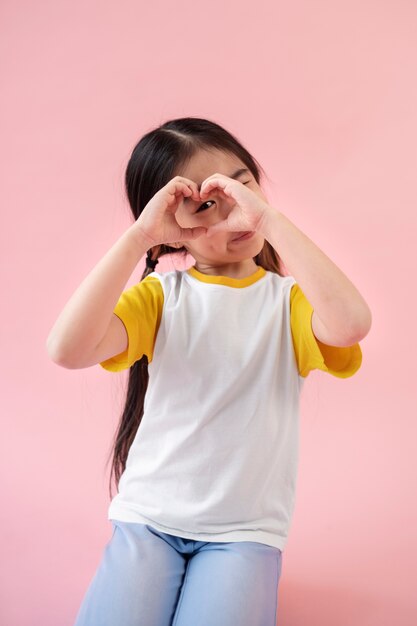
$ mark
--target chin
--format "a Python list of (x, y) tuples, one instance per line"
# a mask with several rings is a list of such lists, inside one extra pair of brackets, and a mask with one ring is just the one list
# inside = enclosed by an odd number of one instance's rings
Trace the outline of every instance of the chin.
[(237, 249), (233, 250), (234, 254), (239, 256), (239, 260), (244, 260), (250, 258), (254, 259), (263, 249), (266, 241), (264, 238), (259, 239), (255, 237), (251, 240), (248, 240), (243, 246), (243, 242)]
[(260, 234), (259, 237), (255, 236), (252, 242), (251, 249), (252, 253), (253, 252), (252, 256), (257, 256), (263, 249), (266, 242), (266, 240)]
[(255, 246), (257, 251), (253, 256), (257, 256), (264, 248), (265, 242), (266, 244), (266, 238), (265, 240), (262, 236), (262, 239), (260, 243), (259, 241), (257, 246)]

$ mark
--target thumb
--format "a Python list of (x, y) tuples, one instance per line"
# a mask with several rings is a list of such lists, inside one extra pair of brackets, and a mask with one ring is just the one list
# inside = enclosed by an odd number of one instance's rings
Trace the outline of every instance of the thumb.
[(199, 237), (207, 232), (207, 228), (203, 227), (196, 227), (192, 228), (188, 228), (182, 229), (182, 238), (187, 239), (195, 239)]
[(210, 237), (215, 234), (222, 231), (228, 230), (227, 224), (226, 220), (223, 220), (209, 227), (207, 231), (207, 237)]

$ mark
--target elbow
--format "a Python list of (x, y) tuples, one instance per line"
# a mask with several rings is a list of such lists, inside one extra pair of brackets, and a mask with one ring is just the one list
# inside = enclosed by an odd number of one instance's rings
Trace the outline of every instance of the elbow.
[(46, 350), (49, 357), (55, 364), (66, 369), (81, 369), (90, 367), (98, 362), (94, 355), (86, 357), (85, 353), (76, 352), (74, 349), (70, 350), (61, 343), (53, 340), (50, 336), (46, 343)]
[(46, 340), (45, 348), (49, 358), (55, 363), (57, 363), (58, 359), (58, 353), (57, 349), (56, 344), (53, 339), (51, 333)]
[(326, 326), (317, 315), (316, 311), (314, 311), (311, 320), (312, 329), (315, 337), (323, 344), (342, 347), (349, 347), (361, 341), (368, 333), (371, 327), (372, 319), (371, 313), (367, 305), (359, 314), (357, 310), (353, 313), (347, 313), (342, 319), (338, 318), (337, 326), (333, 328)]
[(352, 344), (357, 343), (363, 340), (367, 336), (370, 331), (372, 324), (372, 313), (367, 305), (364, 311), (359, 320), (357, 320), (352, 329), (350, 335), (350, 337)]
[(62, 348), (50, 335), (46, 342), (46, 351), (51, 361), (57, 365), (69, 369), (73, 369), (67, 356), (64, 352)]
[(62, 357), (48, 342), (46, 345), (46, 351), (49, 358), (54, 364), (59, 365), (65, 367)]

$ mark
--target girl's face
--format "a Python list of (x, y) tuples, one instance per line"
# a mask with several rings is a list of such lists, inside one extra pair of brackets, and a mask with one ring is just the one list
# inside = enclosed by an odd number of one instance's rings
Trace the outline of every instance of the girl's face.
[[(209, 239), (205, 234), (193, 240), (185, 240), (169, 246), (179, 247), (184, 246), (196, 261), (196, 267), (202, 271), (217, 273), (234, 273), (241, 271), (245, 274), (252, 269), (255, 271), (257, 267), (253, 259), (262, 249), (265, 241), (261, 234), (257, 233), (249, 239), (232, 242), (237, 233), (230, 231), (224, 231), (213, 234)], [(266, 198), (251, 172), (246, 167), (235, 155), (213, 149), (209, 150), (205, 149), (198, 152), (191, 158), (187, 166), (175, 174), (188, 178), (195, 182), (199, 188), (204, 180), (215, 173), (219, 173), (232, 178), (236, 171), (240, 169), (246, 169), (235, 178), (247, 186), (263, 200), (267, 202)], [(176, 220), (181, 227), (186, 228), (201, 226), (208, 227), (226, 218), (231, 209), (219, 191), (215, 189), (210, 194), (205, 201), (196, 201), (191, 198), (184, 198), (175, 214)]]

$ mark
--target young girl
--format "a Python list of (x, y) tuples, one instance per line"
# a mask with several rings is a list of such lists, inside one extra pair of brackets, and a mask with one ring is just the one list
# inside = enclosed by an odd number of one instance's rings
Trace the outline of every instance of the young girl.
[[(359, 342), (369, 331), (372, 313), (356, 288), (334, 263), (282, 213), (270, 205), (260, 186), (260, 166), (235, 137), (214, 122), (193, 117), (171, 120), (144, 135), (133, 150), (126, 172), (126, 190), (135, 220), (82, 283), (64, 309), (48, 337), (48, 351), (53, 361), (67, 368), (83, 368), (97, 364), (114, 373), (129, 368), (127, 398), (115, 441), (111, 477), (114, 471), (119, 493), (111, 500), (108, 516), (114, 526), (112, 535), (78, 613), (77, 626), (276, 626), (277, 595), (284, 551), (294, 506), (298, 455), (299, 395), (309, 371), (319, 369), (341, 378), (351, 377), (360, 367), (362, 358)], [(191, 254), (196, 263), (187, 270), (153, 271), (160, 258), (168, 254)], [(143, 255), (148, 256), (141, 282), (122, 291), (130, 275)], [(280, 259), (291, 274), (281, 274)]]

